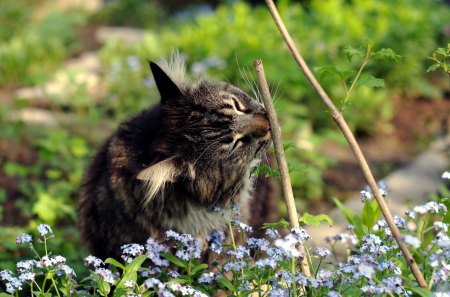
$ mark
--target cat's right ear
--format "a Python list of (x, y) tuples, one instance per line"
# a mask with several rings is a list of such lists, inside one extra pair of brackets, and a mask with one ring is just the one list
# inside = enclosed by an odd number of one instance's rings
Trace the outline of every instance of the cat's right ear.
[(183, 94), (179, 87), (177, 85), (155, 62), (149, 61), (149, 64), (157, 87), (161, 97), (161, 102), (164, 103), (169, 100), (173, 100), (182, 96)]

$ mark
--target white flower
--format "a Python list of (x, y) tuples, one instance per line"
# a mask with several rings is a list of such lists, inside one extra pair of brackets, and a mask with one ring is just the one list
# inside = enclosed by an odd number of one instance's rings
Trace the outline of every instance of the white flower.
[(419, 248), (421, 244), (421, 241), (416, 237), (412, 235), (407, 234), (403, 236), (403, 239), (405, 243), (415, 248)]
[(41, 224), (37, 226), (37, 229), (39, 233), (43, 236), (46, 236), (48, 234), (52, 234), (53, 232), (50, 226), (49, 226), (45, 224)]
[(287, 235), (284, 239), (279, 239), (275, 240), (275, 246), (279, 247), (280, 249), (284, 251), (285, 255), (289, 257), (295, 257), (293, 258), (303, 257), (304, 255), (300, 252), (296, 246), (300, 243), (300, 239), (299, 241), (298, 237), (291, 233)]
[(445, 171), (442, 175), (442, 178), (445, 179), (446, 179), (450, 180), (450, 172), (449, 171)]

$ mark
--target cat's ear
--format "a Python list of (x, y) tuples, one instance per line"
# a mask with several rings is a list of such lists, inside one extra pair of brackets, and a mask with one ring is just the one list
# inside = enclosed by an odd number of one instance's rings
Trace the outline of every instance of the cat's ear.
[(172, 100), (179, 97), (183, 95), (182, 92), (175, 82), (155, 63), (149, 60), (149, 64), (154, 77), (155, 82), (161, 97), (161, 103), (167, 102), (167, 100)]
[(173, 158), (169, 158), (154, 164), (140, 172), (137, 176), (137, 179), (142, 180), (147, 188), (146, 200), (145, 202), (147, 203), (157, 195), (157, 193), (164, 190), (164, 187), (167, 183), (174, 182), (176, 177), (180, 174), (175, 165)]

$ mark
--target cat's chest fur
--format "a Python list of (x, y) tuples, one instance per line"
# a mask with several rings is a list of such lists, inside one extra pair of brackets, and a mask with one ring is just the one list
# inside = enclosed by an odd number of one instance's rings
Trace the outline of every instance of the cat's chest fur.
[(211, 231), (223, 229), (224, 225), (228, 223), (236, 213), (236, 207), (241, 214), (242, 219), (245, 220), (248, 216), (248, 207), (252, 192), (253, 192), (253, 179), (250, 175), (250, 171), (248, 171), (248, 175), (244, 180), (240, 190), (227, 200), (230, 201), (222, 208), (213, 206), (205, 208), (205, 207), (195, 203), (187, 202), (186, 206), (187, 210), (183, 216), (167, 217), (163, 219), (162, 224), (166, 229), (173, 230), (178, 230), (182, 233), (192, 234), (194, 236), (198, 239), (205, 239)]

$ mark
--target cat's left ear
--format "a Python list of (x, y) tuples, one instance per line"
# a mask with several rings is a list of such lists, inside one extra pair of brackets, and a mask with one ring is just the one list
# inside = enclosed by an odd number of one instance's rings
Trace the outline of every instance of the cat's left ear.
[(182, 96), (183, 94), (179, 87), (177, 85), (155, 62), (149, 61), (149, 64), (154, 77), (155, 82), (161, 97), (161, 102), (164, 103), (168, 100), (173, 100)]
[(146, 202), (148, 202), (154, 198), (158, 193), (162, 191), (167, 183), (174, 182), (179, 173), (175, 166), (173, 158), (169, 158), (154, 164), (147, 168), (143, 170), (137, 175), (137, 179), (142, 180), (147, 188)]

